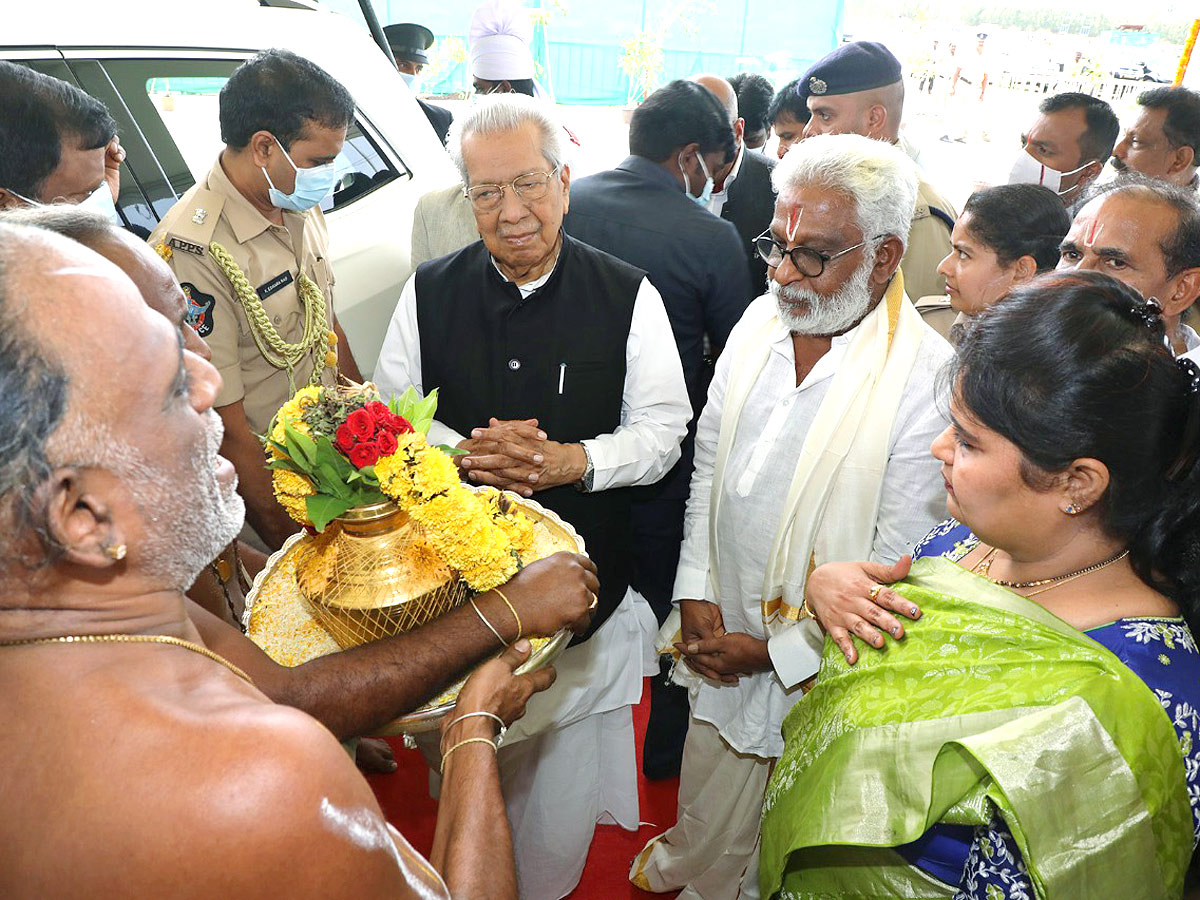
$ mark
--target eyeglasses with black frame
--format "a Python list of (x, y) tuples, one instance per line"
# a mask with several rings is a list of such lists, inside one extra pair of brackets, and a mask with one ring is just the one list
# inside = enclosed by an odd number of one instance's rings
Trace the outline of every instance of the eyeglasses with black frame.
[(510, 182), (503, 184), (477, 184), (465, 189), (464, 193), (476, 210), (483, 212), (492, 211), (500, 207), (505, 189), (510, 189), (525, 203), (535, 202), (542, 199), (547, 195), (551, 181), (561, 171), (561, 166), (556, 166), (553, 170), (546, 172), (534, 172), (522, 174)]
[(769, 267), (776, 268), (781, 264), (785, 255), (789, 256), (794, 267), (805, 277), (814, 278), (822, 275), (828, 263), (885, 236), (879, 235), (846, 248), (834, 254), (827, 254), (809, 247), (798, 246), (788, 250), (776, 240), (769, 229), (754, 239), (753, 246), (759, 255)]

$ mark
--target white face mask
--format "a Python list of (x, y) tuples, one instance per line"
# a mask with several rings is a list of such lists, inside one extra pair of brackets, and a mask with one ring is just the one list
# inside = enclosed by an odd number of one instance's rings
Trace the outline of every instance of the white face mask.
[(77, 205), (81, 208), (91, 210), (102, 214), (115, 224), (120, 225), (121, 221), (113, 200), (111, 190), (107, 182), (103, 182), (94, 192)]
[(685, 182), (685, 194), (694, 202), (703, 208), (707, 209), (711, 200), (714, 186), (714, 181), (701, 155), (697, 152), (696, 157), (702, 172), (705, 176), (705, 184), (700, 196), (691, 195), (691, 183), (682, 162), (682, 153), (677, 159), (677, 164)]
[(410, 73), (400, 72), (400, 75), (413, 94), (417, 94), (420, 90), (422, 86), (422, 76), (418, 74), (416, 75)]
[(1034, 184), (1043, 185), (1061, 196), (1074, 189), (1075, 185), (1065, 190), (1060, 190), (1063, 178), (1078, 173), (1090, 165), (1091, 160), (1073, 170), (1066, 172), (1060, 172), (1041, 163), (1030, 154), (1027, 150), (1023, 150), (1013, 164), (1008, 180), (1008, 184)]
[[(121, 226), (122, 221), (114, 203), (108, 182), (103, 182), (95, 191), (76, 205), (80, 208), (100, 213), (113, 223)], [(9, 193), (18, 198), (33, 208), (44, 208), (55, 204), (44, 203), (25, 196), (9, 189)]]

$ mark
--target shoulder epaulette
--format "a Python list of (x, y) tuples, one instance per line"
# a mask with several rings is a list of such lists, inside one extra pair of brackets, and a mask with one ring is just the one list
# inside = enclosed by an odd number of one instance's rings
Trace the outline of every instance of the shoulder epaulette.
[(174, 206), (164, 220), (164, 243), (173, 250), (186, 252), (202, 256), (206, 255), (225, 202), (225, 196), (204, 188), (197, 188)]

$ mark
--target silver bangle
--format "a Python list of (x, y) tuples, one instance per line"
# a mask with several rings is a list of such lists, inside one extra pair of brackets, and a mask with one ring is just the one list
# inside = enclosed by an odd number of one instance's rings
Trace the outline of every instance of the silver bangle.
[(442, 737), (439, 743), (439, 749), (441, 749), (445, 742), (445, 736), (453, 726), (467, 719), (474, 717), (486, 717), (495, 721), (500, 726), (494, 741), (497, 747), (501, 744), (507, 728), (503, 720), (496, 714), (486, 711), (475, 711), (466, 713), (451, 720), (443, 729)]
[(481, 620), (485, 625), (495, 636), (503, 648), (507, 648), (508, 645), (494, 626), (486, 618), (477, 605), (474, 597), (470, 597), (469, 601), (472, 607)]

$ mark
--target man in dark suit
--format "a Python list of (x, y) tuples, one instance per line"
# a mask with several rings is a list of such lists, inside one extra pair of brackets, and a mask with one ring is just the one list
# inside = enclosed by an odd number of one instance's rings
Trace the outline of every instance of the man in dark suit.
[[(692, 82), (675, 80), (646, 99), (633, 114), (629, 135), (630, 154), (617, 168), (572, 181), (569, 213), (564, 226), (568, 234), (647, 272), (663, 299), (680, 355), (694, 418), (703, 407), (712, 369), (705, 361), (705, 346), (718, 352), (754, 294), (738, 229), (707, 211), (716, 172), (727, 170), (736, 157), (737, 145), (726, 111), (710, 92)], [(695, 421), (693, 417), (680, 461), (658, 485), (644, 490), (632, 513), (634, 537), (634, 584), (662, 622), (670, 612), (692, 464)], [(688, 715), (686, 692), (655, 677), (652, 683), (652, 706), (642, 770), (651, 778), (678, 774)]]
[(710, 211), (733, 224), (737, 229), (748, 264), (753, 298), (766, 291), (767, 265), (753, 247), (753, 240), (768, 229), (774, 213), (775, 196), (771, 181), (771, 172), (776, 162), (758, 153), (750, 152), (745, 145), (745, 120), (740, 117), (736, 92), (730, 82), (716, 75), (702, 74), (689, 79), (710, 91), (726, 110), (737, 144), (737, 154), (730, 164), (714, 174), (715, 188), (709, 204)]
[(449, 110), (428, 103), (416, 96), (419, 89), (418, 79), (428, 60), (427, 51), (434, 41), (434, 35), (428, 28), (413, 23), (387, 25), (383, 31), (396, 62), (396, 66), (441, 142), (445, 145), (453, 116)]

